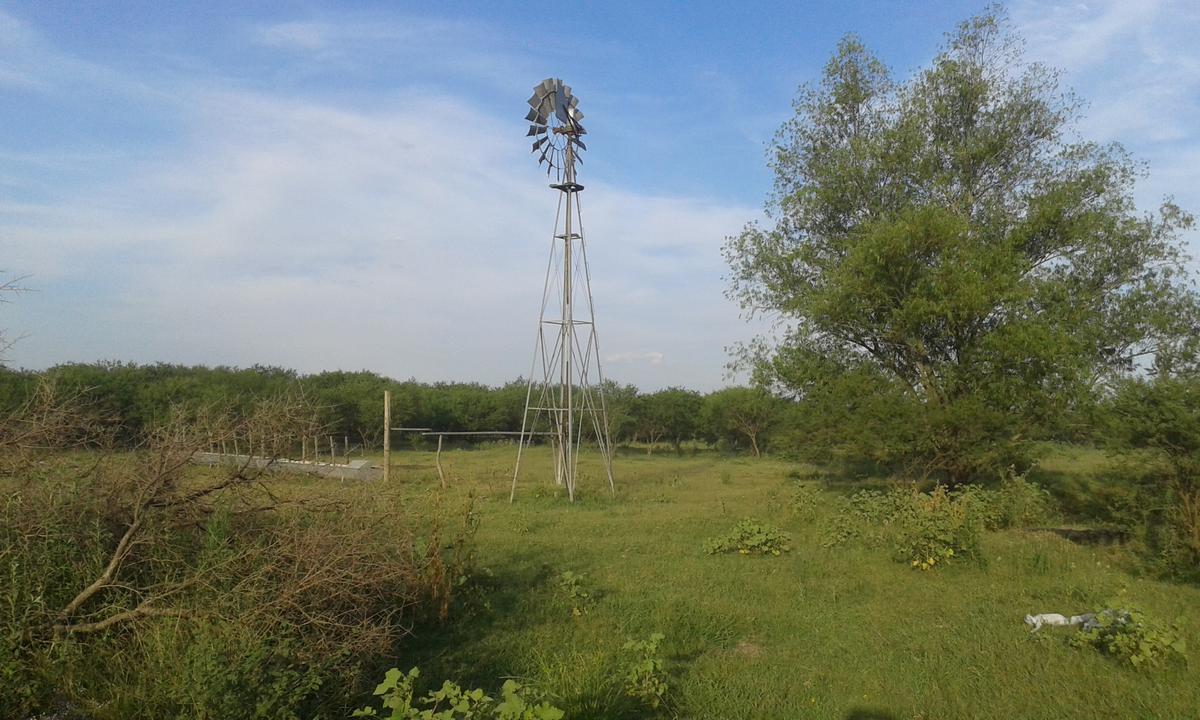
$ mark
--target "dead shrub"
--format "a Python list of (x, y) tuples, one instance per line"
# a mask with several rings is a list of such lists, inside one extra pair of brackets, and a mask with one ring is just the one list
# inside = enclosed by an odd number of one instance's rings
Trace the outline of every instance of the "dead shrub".
[[(46, 709), (51, 697), (65, 698), (76, 707), (126, 708), (141, 713), (202, 717), (226, 714), (229, 700), (149, 670), (179, 661), (218, 687), (243, 687), (226, 675), (232, 666), (275, 668), (258, 685), (270, 687), (281, 712), (318, 706), (340, 707), (321, 678), (348, 673), (360, 660), (388, 651), (418, 618), (446, 616), (454, 580), (464, 572), (472, 526), (469, 506), (460, 524), (438, 499), (438, 511), (418, 522), (389, 489), (276, 474), (272, 462), (287, 453), (294, 439), (313, 427), (315, 412), (296, 397), (267, 400), (243, 417), (210, 409), (181, 409), (151, 430), (133, 450), (118, 450), (105, 440), (116, 434), (74, 398), (61, 398), (49, 386), (0, 426), (0, 564), (8, 580), (0, 592), (0, 704), (20, 716)], [(196, 455), (234, 439), (254, 454), (214, 468), (195, 465)], [(261, 707), (263, 697), (248, 697), (246, 708)], [(116, 657), (122, 670), (108, 674)]]

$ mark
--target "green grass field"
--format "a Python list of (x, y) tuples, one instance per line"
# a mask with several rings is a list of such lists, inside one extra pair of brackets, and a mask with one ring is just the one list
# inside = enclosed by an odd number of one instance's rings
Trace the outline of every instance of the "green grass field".
[[(787, 476), (799, 466), (773, 459), (728, 458), (709, 453), (618, 456), (616, 498), (610, 497), (593, 456), (581, 470), (582, 498), (570, 505), (550, 480), (550, 458), (543, 449), (529, 455), (514, 505), (507, 502), (513, 451), (502, 447), (442, 455), (453, 495), (476, 495), (480, 524), (476, 538), (484, 580), (465, 592), (458, 616), (438, 628), (419, 628), (396, 665), (421, 667), (425, 681), (453, 680), (493, 689), (501, 677), (518, 676), (547, 689), (570, 718), (643, 717), (612, 682), (625, 640), (661, 631), (670, 680), (670, 715), (687, 718), (1189, 718), (1200, 717), (1200, 686), (1195, 669), (1179, 663), (1151, 671), (1136, 671), (1096, 652), (1067, 645), (1066, 629), (1032, 637), (1022, 621), (1025, 613), (1091, 611), (1125, 599), (1166, 621), (1177, 620), (1188, 639), (1200, 638), (1200, 590), (1138, 577), (1130, 555), (1120, 547), (1081, 547), (1048, 533), (1010, 531), (985, 533), (983, 563), (959, 562), (933, 572), (919, 572), (892, 560), (886, 550), (854, 543), (824, 549), (820, 529), (837, 491), (821, 487), (815, 516), (795, 513), (789, 501), (799, 481)], [(709, 556), (702, 544), (750, 515), (793, 533), (793, 550), (780, 557)], [(436, 478), (432, 453), (410, 451), (395, 455), (393, 478), (410, 490), (411, 503), (426, 502)], [(568, 570), (585, 575), (584, 587), (594, 595), (579, 616), (557, 586), (559, 574)], [(1053, 477), (1069, 477), (1072, 461), (1059, 457)]]

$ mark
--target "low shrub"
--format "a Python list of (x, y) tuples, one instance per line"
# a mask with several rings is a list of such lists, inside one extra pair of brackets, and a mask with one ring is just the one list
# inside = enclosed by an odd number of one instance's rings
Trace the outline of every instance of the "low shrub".
[(812, 484), (800, 484), (794, 489), (789, 505), (789, 510), (796, 517), (805, 520), (811, 520), (816, 517), (821, 498), (821, 491)]
[(1116, 443), (1150, 453), (1153, 461), (1144, 463), (1139, 484), (1144, 506), (1157, 508), (1145, 514), (1144, 534), (1147, 563), (1159, 576), (1176, 581), (1200, 583), (1200, 376), (1171, 376), (1163, 373), (1151, 380), (1132, 380), (1120, 386), (1112, 402), (1113, 438)]
[(646, 707), (653, 710), (660, 709), (665, 703), (668, 691), (667, 677), (662, 659), (658, 657), (659, 647), (665, 636), (661, 633), (652, 633), (647, 640), (629, 640), (624, 644), (623, 649), (629, 659), (624, 668), (625, 694), (637, 700)]
[(984, 491), (977, 496), (978, 501), (982, 503), (983, 519), (987, 529), (1001, 529), (1044, 525), (1052, 521), (1055, 515), (1054, 504), (1048, 491), (1009, 468), (1003, 473), (1000, 483), (996, 488)]
[(1186, 644), (1177, 626), (1162, 624), (1153, 620), (1145, 612), (1134, 609), (1120, 610), (1105, 610), (1096, 614), (1091, 623), (1072, 637), (1071, 643), (1077, 647), (1090, 647), (1137, 668), (1161, 666), (1172, 659), (1185, 658)]
[(379, 698), (380, 710), (368, 705), (353, 712), (351, 717), (382, 717), (391, 720), (561, 720), (565, 713), (544, 700), (544, 695), (536, 689), (509, 679), (502, 684), (499, 702), (480, 689), (465, 690), (452, 681), (444, 681), (441, 688), (416, 699), (414, 686), (420, 671), (415, 667), (406, 674), (394, 668), (387, 671), (384, 679), (375, 689), (373, 694)]
[(1178, 581), (1200, 584), (1200, 487), (1182, 483), (1173, 484), (1168, 493), (1169, 503), (1159, 535), (1157, 565), (1160, 575)]
[(897, 487), (887, 492), (861, 489), (842, 501), (839, 508), (822, 527), (822, 545), (828, 548), (837, 547), (855, 538), (871, 546), (890, 546), (897, 561), (904, 562), (917, 569), (930, 570), (955, 558), (979, 557), (979, 539), (987, 514), (983, 496), (979, 490), (951, 491), (940, 485), (929, 492), (921, 492), (914, 486)]
[(750, 517), (738, 522), (729, 534), (708, 540), (704, 550), (709, 554), (736, 552), (742, 555), (756, 554), (777, 556), (790, 550), (791, 535)]
[(952, 494), (939, 484), (931, 493), (921, 493), (911, 489), (906, 495), (895, 493), (899, 512), (898, 531), (894, 546), (896, 559), (908, 563), (914, 568), (927, 571), (956, 557), (979, 557), (979, 539), (982, 520), (978, 505), (970, 495)]
[(891, 533), (893, 525), (900, 515), (897, 500), (903, 500), (903, 495), (892, 492), (886, 493), (871, 489), (861, 489), (849, 496), (838, 498), (836, 510), (828, 519), (822, 528), (822, 546), (828, 548), (837, 547), (853, 539), (860, 539), (871, 545), (881, 544)]
[(592, 600), (592, 594), (585, 586), (585, 575), (568, 570), (561, 573), (558, 579), (558, 587), (560, 592), (571, 606), (571, 614), (578, 617), (584, 614)]

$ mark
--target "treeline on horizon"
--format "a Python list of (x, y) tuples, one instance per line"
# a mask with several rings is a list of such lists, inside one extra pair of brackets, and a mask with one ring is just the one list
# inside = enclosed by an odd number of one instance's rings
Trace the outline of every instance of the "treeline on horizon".
[[(21, 370), (0, 366), (0, 412), (11, 413), (31, 398), (40, 383), (51, 383), (61, 395), (75, 397), (92, 412), (119, 427), (116, 439), (131, 447), (179, 408), (211, 408), (246, 415), (261, 400), (291, 395), (314, 409), (321, 434), (369, 451), (382, 448), (384, 390), (392, 391), (392, 427), (428, 428), (450, 432), (512, 431), (521, 429), (528, 382), (522, 377), (496, 387), (477, 382), (423, 382), (413, 379), (397, 380), (369, 371), (330, 371), (308, 374), (274, 366), (216, 367), (106, 361), (62, 364), (41, 371)], [(895, 425), (911, 421), (901, 413), (880, 413), (866, 396), (831, 406), (828, 398), (815, 396), (802, 402), (755, 387), (734, 386), (703, 393), (676, 386), (648, 393), (608, 379), (603, 386), (612, 442), (618, 445), (636, 445), (650, 452), (658, 444), (680, 451), (685, 444), (703, 444), (725, 452), (774, 453), (849, 469), (898, 469), (903, 463), (890, 463), (885, 452), (909, 441)], [(1129, 423), (1130, 415), (1153, 417), (1144, 395), (1167, 395), (1176, 400), (1190, 394), (1171, 384), (1143, 378), (1062, 406), (1027, 429), (1025, 443), (1041, 440), (1110, 444)], [(393, 448), (420, 447), (425, 441), (418, 434), (393, 434)], [(1023, 466), (1032, 458), (1007, 456), (1004, 463)], [(453, 438), (454, 443), (466, 445), (495, 438)]]
[[(520, 431), (527, 392), (527, 379), (520, 378), (496, 387), (474, 382), (422, 382), (412, 379), (400, 381), (369, 371), (328, 371), (307, 375), (285, 368), (256, 365), (248, 368), (192, 366), (163, 363), (94, 362), (61, 364), (42, 371), (0, 368), (0, 408), (11, 412), (29, 399), (41, 381), (52, 383), (59, 392), (79, 398), (93, 411), (120, 425), (119, 441), (131, 445), (177, 408), (210, 407), (240, 413), (249, 412), (257, 400), (290, 394), (300, 397), (315, 409), (323, 433), (371, 451), (382, 445), (384, 390), (392, 392), (392, 427), (431, 428), (440, 431)], [(613, 443), (666, 444), (678, 450), (684, 443), (703, 442), (726, 450), (759, 453), (766, 449), (792, 403), (748, 387), (730, 387), (705, 394), (677, 387), (646, 393), (631, 385), (606, 380), (603, 389)], [(420, 437), (394, 435), (393, 445), (420, 444)]]

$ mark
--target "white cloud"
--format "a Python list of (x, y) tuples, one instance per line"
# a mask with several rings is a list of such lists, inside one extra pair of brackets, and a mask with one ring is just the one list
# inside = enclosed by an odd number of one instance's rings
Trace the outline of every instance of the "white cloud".
[(287, 47), (308, 50), (317, 50), (325, 48), (329, 43), (329, 27), (323, 23), (313, 22), (292, 21), (267, 25), (259, 27), (255, 34), (256, 40), (263, 45), (271, 47)]
[[(1200, 5), (1182, 0), (1106, 0), (1088, 3), (1041, 3), (1028, 0), (1015, 5), (1012, 12), (1020, 32), (1027, 38), (1029, 56), (1064, 71), (1066, 84), (1074, 88), (1089, 103), (1079, 130), (1084, 138), (1101, 142), (1120, 142), (1148, 164), (1149, 177), (1140, 183), (1135, 197), (1143, 210), (1153, 210), (1165, 196), (1173, 196), (1186, 209), (1200, 213), (1200, 185), (1196, 181), (1196, 159), (1200, 154), (1200, 48), (1194, 40), (1200, 33)], [(1200, 233), (1190, 232), (1185, 239), (1194, 256), (1200, 256)]]
[(169, 97), (169, 93), (157, 91), (138, 79), (127, 77), (103, 65), (87, 61), (55, 50), (27, 24), (0, 9), (0, 89), (8, 88), (45, 94), (72, 95), (77, 99), (81, 97), (92, 97), (99, 94), (146, 98), (162, 101)]
[(612, 354), (605, 357), (604, 362), (610, 365), (645, 362), (654, 365), (658, 365), (662, 363), (665, 356), (662, 352), (652, 351), (647, 352), (628, 352)]
[[(344, 78), (371, 72), (384, 83), (402, 77), (413, 85), (430, 85), (452, 79), (459, 85), (483, 86), (508, 92), (519, 86), (524, 93), (524, 82), (516, 83), (515, 78), (532, 77), (542, 70), (545, 62), (513, 51), (513, 47), (524, 47), (522, 40), (508, 37), (497, 27), (469, 20), (390, 13), (345, 12), (338, 16), (257, 25), (248, 31), (251, 43), (285, 53), (291, 71), (306, 75)], [(396, 88), (402, 94), (408, 88)]]
[[(138, 164), (101, 187), (33, 207), (0, 210), (6, 233), (17, 242), (5, 258), (43, 290), (36, 299), (22, 301), (15, 314), (30, 334), (10, 355), (13, 363), (37, 366), (60, 361), (104, 358), (238, 364), (269, 363), (311, 370), (367, 367), (393, 376), (502, 382), (527, 371), (557, 197), (527, 154), (520, 123), (499, 122), (458, 99), (429, 94), (411, 97), (403, 106), (362, 111), (250, 93), (215, 90), (194, 95), (187, 142), (153, 162)], [(754, 210), (695, 199), (637, 195), (589, 178), (583, 200), (601, 345), (621, 365), (617, 379), (651, 388), (674, 384), (711, 387), (721, 379), (725, 345), (750, 333), (722, 297), (720, 245)]]
[(1091, 4), (1075, 2), (1056, 3), (1026, 1), (1015, 4), (1014, 15), (1031, 47), (1045, 60), (1055, 67), (1078, 69), (1102, 64), (1130, 43), (1146, 39), (1146, 30), (1155, 24), (1163, 4), (1159, 0), (1104, 0)]

